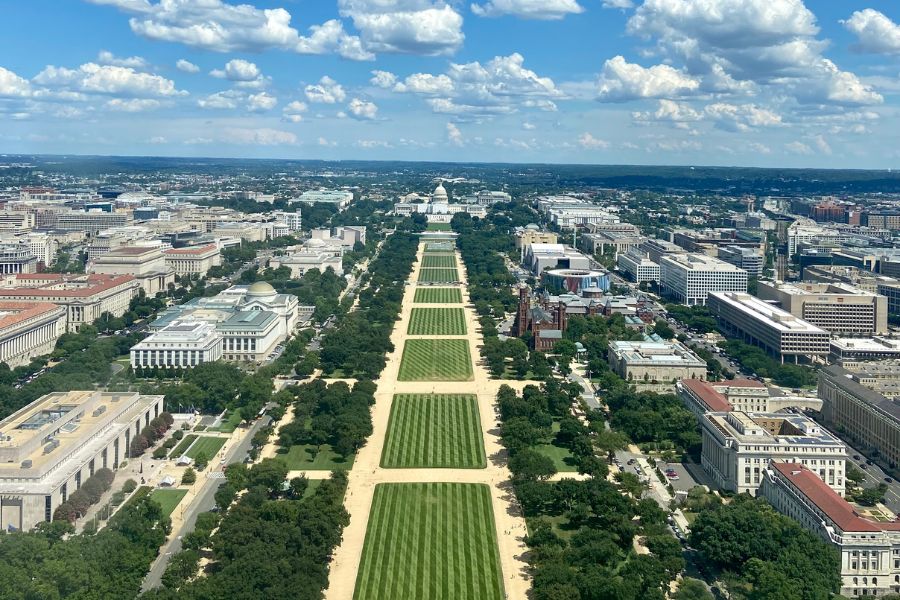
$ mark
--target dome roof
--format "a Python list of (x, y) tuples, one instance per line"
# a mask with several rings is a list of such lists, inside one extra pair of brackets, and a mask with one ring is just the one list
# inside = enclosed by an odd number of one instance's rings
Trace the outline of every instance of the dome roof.
[(540, 228), (537, 224), (531, 223), (527, 225), (526, 224), (525, 229), (532, 230), (538, 231)]
[(247, 291), (247, 295), (252, 296), (266, 296), (276, 294), (276, 290), (268, 283), (263, 281), (259, 281), (251, 284)]
[(322, 247), (326, 246), (326, 242), (320, 239), (314, 238), (307, 241), (306, 244), (307, 247)]
[(443, 186), (442, 181), (435, 189), (432, 196), (436, 198), (447, 198), (448, 196), (446, 189)]

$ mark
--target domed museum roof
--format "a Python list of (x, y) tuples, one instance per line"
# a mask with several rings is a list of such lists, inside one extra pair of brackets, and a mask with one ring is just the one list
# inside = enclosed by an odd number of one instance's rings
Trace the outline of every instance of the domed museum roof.
[(275, 289), (268, 283), (263, 281), (259, 281), (254, 283), (248, 288), (247, 293), (248, 296), (269, 296), (277, 293)]

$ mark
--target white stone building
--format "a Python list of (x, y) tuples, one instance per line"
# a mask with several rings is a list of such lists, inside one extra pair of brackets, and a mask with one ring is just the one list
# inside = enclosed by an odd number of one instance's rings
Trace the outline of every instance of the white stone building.
[(6, 301), (0, 300), (0, 363), (5, 363), (11, 368), (28, 364), (33, 358), (51, 353), (58, 339), (66, 330), (66, 308), (46, 302)]
[(173, 270), (176, 276), (197, 274), (204, 277), (210, 268), (221, 264), (221, 254), (217, 244), (207, 244), (202, 246), (194, 246), (168, 249), (163, 252), (167, 267)]
[(204, 321), (180, 321), (176, 320), (143, 340), (130, 349), (131, 368), (155, 367), (159, 366), (181, 368), (191, 368), (203, 363), (219, 360), (223, 354), (223, 337), (217, 330), (215, 324)]
[(159, 246), (127, 246), (113, 249), (88, 263), (87, 269), (89, 273), (112, 275), (132, 275), (140, 282), (145, 294), (152, 297), (161, 292), (166, 292), (169, 284), (173, 284), (175, 280), (175, 272), (167, 265), (165, 256)]
[(690, 306), (706, 304), (707, 293), (724, 291), (739, 292), (747, 292), (748, 275), (746, 271), (724, 261), (701, 254), (671, 254), (660, 257), (660, 291), (680, 303)]

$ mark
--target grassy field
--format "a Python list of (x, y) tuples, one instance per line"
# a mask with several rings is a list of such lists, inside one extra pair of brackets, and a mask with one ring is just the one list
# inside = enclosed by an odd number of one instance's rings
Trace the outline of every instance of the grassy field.
[(173, 458), (178, 458), (182, 456), (193, 441), (197, 439), (198, 435), (190, 434), (185, 436), (184, 436), (177, 446), (170, 452), (169, 456)]
[(317, 453), (315, 445), (295, 445), (287, 449), (281, 448), (276, 455), (287, 464), (289, 470), (348, 470), (353, 466), (354, 457), (350, 456), (345, 458), (334, 452), (329, 444), (323, 444)]
[(419, 272), (418, 282), (423, 283), (453, 283), (459, 281), (459, 276), (456, 268), (422, 268)]
[(462, 303), (462, 291), (458, 288), (416, 288), (413, 303)]
[(444, 255), (442, 254), (431, 254), (423, 256), (421, 267), (424, 268), (455, 268), (457, 265), (455, 255), (451, 254)]
[(465, 314), (463, 308), (412, 308), (407, 335), (466, 335)]
[(504, 594), (489, 486), (476, 484), (429, 483), (409, 483), (405, 484), (381, 484), (376, 487), (354, 595), (354, 600), (436, 599), (469, 600), (503, 600)]
[(237, 427), (241, 420), (240, 412), (236, 410), (229, 413), (223, 418), (218, 427), (209, 427), (206, 431), (215, 431), (225, 433), (232, 433)]
[(411, 339), (406, 341), (403, 352), (398, 377), (398, 381), (470, 381), (473, 377), (473, 370), (468, 341), (464, 339)]
[(448, 223), (428, 223), (426, 230), (429, 231), (450, 231), (452, 226)]
[(536, 451), (552, 459), (555, 466), (558, 472), (577, 472), (577, 465), (573, 456), (568, 449), (554, 444), (543, 444), (533, 447)]
[(484, 468), (486, 464), (477, 400), (477, 396), (464, 394), (399, 394), (394, 397), (381, 463), (383, 468)]
[(212, 462), (216, 455), (225, 443), (226, 438), (207, 436), (201, 436), (191, 447), (187, 452), (187, 455), (194, 460), (201, 451), (205, 453), (208, 459)]
[(161, 505), (163, 514), (167, 516), (170, 516), (187, 492), (187, 489), (155, 489), (150, 494), (150, 498)]

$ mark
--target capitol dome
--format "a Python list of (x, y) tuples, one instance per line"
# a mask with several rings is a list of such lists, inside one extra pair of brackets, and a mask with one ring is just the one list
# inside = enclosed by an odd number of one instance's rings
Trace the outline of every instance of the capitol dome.
[(442, 181), (435, 189), (432, 195), (432, 201), (439, 202), (448, 202), (448, 196), (447, 192), (443, 186)]
[(273, 295), (277, 293), (275, 289), (268, 283), (263, 281), (258, 281), (249, 286), (247, 291), (247, 295), (257, 297)]

